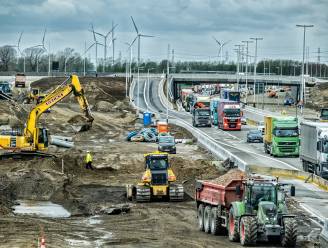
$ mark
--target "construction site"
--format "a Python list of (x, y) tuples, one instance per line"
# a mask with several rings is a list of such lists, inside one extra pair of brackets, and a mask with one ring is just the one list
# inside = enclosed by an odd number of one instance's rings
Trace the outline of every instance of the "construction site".
[[(26, 98), (30, 92), (29, 88), (17, 88), (13, 92), (12, 100), (1, 101), (0, 122), (2, 129), (11, 130), (19, 137), (21, 129), (27, 126), (34, 108), (45, 103), (56, 101), (51, 108), (45, 108), (37, 123), (37, 127), (48, 129), (49, 137), (66, 137), (63, 142), (55, 145), (50, 140), (47, 152), (35, 155), (31, 150), (20, 155), (24, 149), (3, 149), (0, 171), (0, 211), (1, 215), (0, 232), (1, 247), (39, 247), (41, 241), (48, 247), (240, 247), (238, 243), (231, 242), (223, 232), (219, 236), (211, 235), (198, 231), (205, 226), (198, 226), (199, 219), (195, 195), (198, 180), (211, 180), (216, 183), (227, 184), (233, 179), (247, 177), (244, 172), (234, 169), (225, 161), (217, 160), (213, 155), (197, 145), (197, 141), (190, 132), (180, 127), (169, 124), (169, 132), (177, 139), (176, 154), (157, 153), (157, 142), (139, 142), (127, 140), (128, 132), (143, 128), (143, 122), (126, 96), (125, 87), (125, 78), (113, 77), (83, 77), (69, 78), (44, 78), (32, 83), (30, 89), (36, 88), (46, 96), (38, 103), (33, 100), (26, 104)], [(141, 180), (148, 182), (145, 175), (145, 153), (150, 157), (150, 161), (159, 154), (168, 160), (169, 167), (168, 176), (172, 175), (172, 181), (182, 186), (182, 198), (174, 198), (170, 193), (170, 197), (155, 197), (159, 186), (154, 185), (151, 191), (154, 197), (138, 198), (138, 190), (146, 184), (137, 186), (136, 196), (129, 197), (128, 185), (136, 185)], [(297, 224), (297, 242), (291, 246), (300, 247), (316, 247), (321, 229), (314, 224), (308, 214), (300, 209), (298, 204), (291, 196), (286, 199), (287, 212), (293, 215)], [(73, 80), (78, 80), (81, 84), (83, 95), (75, 94), (76, 88), (68, 92), (59, 101), (57, 96), (62, 94), (73, 84)], [(93, 156), (92, 170), (85, 168), (85, 155), (88, 150)], [(257, 247), (279, 247), (280, 243), (258, 242)], [(87, 100), (87, 106), (81, 110), (76, 98), (82, 97)], [(85, 128), (85, 123), (91, 115), (93, 120), (92, 124)], [(151, 171), (153, 167), (146, 162), (146, 169)]]

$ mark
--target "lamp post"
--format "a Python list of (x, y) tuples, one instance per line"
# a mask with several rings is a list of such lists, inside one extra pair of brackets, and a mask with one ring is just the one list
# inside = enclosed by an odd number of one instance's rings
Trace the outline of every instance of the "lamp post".
[(249, 43), (251, 43), (254, 41), (243, 41), (241, 42), (246, 43), (246, 63), (245, 74), (246, 78), (245, 76), (246, 86), (246, 97), (245, 102), (247, 106), (248, 89), (248, 59)]
[(138, 110), (137, 111), (139, 115), (140, 101), (140, 86), (139, 88), (140, 82), (139, 84), (140, 78), (140, 70), (142, 70), (145, 68), (143, 67), (138, 67), (137, 70), (137, 96), (138, 96), (137, 100), (137, 104)]
[(256, 104), (256, 77), (257, 61), (257, 43), (259, 40), (263, 40), (263, 38), (255, 37), (257, 38), (250, 38), (251, 40), (255, 40), (255, 50), (254, 65), (254, 74), (253, 72), (254, 78), (254, 104)]
[[(150, 74), (148, 73), (152, 70), (157, 69), (155, 68), (149, 68), (147, 72), (147, 83), (149, 87), (150, 78)], [(147, 106), (147, 113), (148, 111), (148, 104)], [(145, 95), (144, 97), (146, 97)]]
[(301, 87), (300, 95), (301, 107), (301, 113), (303, 113), (303, 105), (305, 102), (305, 97), (304, 99), (305, 91), (304, 71), (304, 67), (305, 51), (305, 40), (306, 28), (310, 28), (315, 26), (313, 25), (299, 25), (299, 24), (295, 26), (303, 28), (303, 49), (302, 64)]

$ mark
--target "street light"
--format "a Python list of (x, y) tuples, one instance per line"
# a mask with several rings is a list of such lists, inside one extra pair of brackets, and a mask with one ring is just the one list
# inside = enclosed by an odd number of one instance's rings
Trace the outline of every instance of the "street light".
[[(147, 83), (149, 88), (150, 77), (149, 73), (152, 69), (153, 70), (157, 68), (149, 68), (147, 74)], [(148, 111), (148, 104), (147, 106), (147, 113)], [(144, 97), (146, 97), (145, 95)]]
[(263, 38), (256, 37), (258, 38), (250, 38), (251, 40), (255, 40), (255, 50), (254, 65), (254, 75), (253, 73), (254, 77), (254, 105), (256, 101), (256, 77), (257, 61), (257, 43), (259, 40), (263, 40)]
[(245, 77), (246, 85), (246, 97), (245, 102), (247, 106), (248, 89), (248, 53), (249, 43), (253, 43), (253, 41), (243, 41), (241, 42), (246, 43), (246, 70), (245, 68), (246, 72), (245, 70), (246, 79)]
[(137, 102), (137, 108), (138, 106), (137, 112), (139, 115), (140, 101), (140, 91), (139, 82), (139, 78), (140, 70), (142, 70), (145, 68), (143, 67), (139, 67), (138, 65), (137, 72), (137, 97), (138, 95)]
[(299, 25), (299, 24), (295, 26), (303, 28), (303, 50), (302, 63), (302, 67), (301, 84), (300, 100), (302, 104), (301, 105), (301, 113), (303, 113), (303, 105), (305, 102), (304, 94), (305, 90), (304, 72), (304, 67), (305, 49), (305, 38), (306, 28), (314, 27), (314, 25)]

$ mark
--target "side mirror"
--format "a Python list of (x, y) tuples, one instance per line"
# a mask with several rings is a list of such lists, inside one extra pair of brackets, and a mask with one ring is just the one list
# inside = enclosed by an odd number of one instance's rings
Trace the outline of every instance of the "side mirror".
[(293, 198), (294, 197), (296, 192), (295, 186), (293, 185), (291, 185), (290, 194)]
[(241, 194), (241, 189), (240, 185), (237, 185), (235, 190), (236, 194), (236, 195), (240, 196)]

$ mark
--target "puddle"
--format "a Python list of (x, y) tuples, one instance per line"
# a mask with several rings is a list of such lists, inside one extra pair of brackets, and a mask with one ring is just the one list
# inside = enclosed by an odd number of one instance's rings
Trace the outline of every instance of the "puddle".
[(34, 215), (39, 217), (60, 218), (66, 218), (70, 217), (71, 214), (62, 206), (58, 204), (55, 204), (49, 201), (34, 201), (24, 200), (20, 200), (17, 202), (21, 205), (14, 206), (14, 213), (17, 214), (30, 215)]

